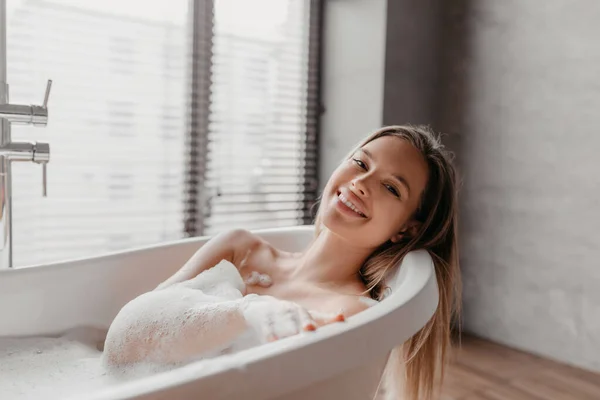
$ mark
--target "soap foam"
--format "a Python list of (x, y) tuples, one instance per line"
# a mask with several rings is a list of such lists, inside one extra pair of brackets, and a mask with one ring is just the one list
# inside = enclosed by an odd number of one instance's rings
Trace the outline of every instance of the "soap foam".
[[(79, 398), (82, 394), (101, 390), (134, 379), (169, 370), (180, 366), (184, 363), (161, 362), (167, 353), (173, 353), (173, 341), (190, 323), (195, 323), (197, 329), (193, 334), (197, 336), (217, 325), (229, 322), (216, 310), (231, 309), (232, 305), (215, 305), (217, 301), (242, 299), (245, 287), (237, 268), (232, 264), (225, 261), (204, 272), (194, 279), (143, 295), (123, 308), (120, 313), (122, 318), (115, 320), (114, 333), (122, 334), (114, 337), (106, 336), (106, 331), (90, 328), (73, 329), (55, 337), (0, 338), (0, 399), (18, 400), (36, 398), (52, 399)], [(140, 334), (140, 330), (147, 333), (146, 342), (160, 339), (163, 343), (151, 357), (141, 357), (144, 361), (118, 368), (110, 365), (102, 351), (107, 344), (117, 352), (127, 339)], [(213, 357), (234, 351), (235, 346), (214, 346), (211, 352), (204, 352), (203, 357)], [(136, 351), (144, 355), (144, 346)]]
[(143, 294), (125, 305), (113, 321), (106, 338), (104, 360), (106, 365), (122, 367), (127, 364), (143, 361), (158, 364), (187, 362), (191, 360), (217, 356), (226, 350), (239, 335), (247, 329), (243, 315), (239, 310), (243, 297), (244, 283), (236, 267), (229, 262), (223, 261), (214, 267), (203, 272), (193, 279), (158, 290)]
[(137, 375), (127, 376), (117, 376), (108, 372), (101, 363), (101, 352), (97, 347), (103, 332), (90, 328), (79, 328), (67, 332), (57, 337), (0, 338), (0, 398), (15, 400), (38, 398), (51, 399), (80, 398), (83, 393), (88, 393), (119, 384), (125, 380), (149, 374), (152, 370), (141, 366)]
[[(141, 295), (123, 307), (113, 322), (107, 334), (93, 329), (74, 329), (58, 337), (0, 338), (0, 398), (15, 400), (35, 398), (53, 399), (78, 398), (81, 394), (97, 391), (123, 382), (176, 368), (193, 361), (222, 356), (216, 363), (238, 363), (229, 355), (265, 342), (260, 332), (260, 321), (245, 320), (249, 304), (256, 302), (267, 302), (277, 309), (278, 300), (267, 296), (249, 295), (244, 297), (245, 286), (237, 268), (232, 264), (224, 261), (200, 274), (196, 278)], [(272, 324), (277, 328), (288, 321), (288, 314), (274, 312)], [(121, 363), (119, 357), (130, 357), (140, 362)], [(226, 332), (237, 332), (235, 336), (228, 337)], [(129, 345), (132, 340), (138, 343), (133, 346)]]

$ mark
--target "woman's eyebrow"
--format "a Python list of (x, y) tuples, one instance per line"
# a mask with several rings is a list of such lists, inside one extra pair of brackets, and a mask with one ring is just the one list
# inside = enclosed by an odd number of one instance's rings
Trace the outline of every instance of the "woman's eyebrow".
[(368, 158), (373, 159), (373, 157), (371, 153), (367, 150), (363, 148), (361, 148), (358, 150), (365, 154)]

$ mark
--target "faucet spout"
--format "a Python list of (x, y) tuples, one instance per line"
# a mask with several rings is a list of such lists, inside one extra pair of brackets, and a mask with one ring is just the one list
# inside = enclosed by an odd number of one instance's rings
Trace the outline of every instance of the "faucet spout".
[(0, 118), (7, 119), (10, 123), (25, 124), (31, 124), (35, 126), (46, 126), (48, 121), (48, 110), (47, 105), (52, 85), (52, 80), (48, 80), (43, 102), (43, 106), (31, 105), (8, 104), (8, 102), (1, 104), (0, 102)]
[(32, 124), (36, 126), (46, 126), (48, 119), (48, 110), (46, 107), (33, 105), (1, 104), (0, 107), (0, 118), (4, 118), (8, 120), (12, 123), (21, 124)]
[(11, 161), (32, 161), (38, 163), (47, 163), (50, 159), (50, 149), (48, 143), (32, 142), (11, 142), (6, 145), (0, 147), (0, 156), (4, 156)]

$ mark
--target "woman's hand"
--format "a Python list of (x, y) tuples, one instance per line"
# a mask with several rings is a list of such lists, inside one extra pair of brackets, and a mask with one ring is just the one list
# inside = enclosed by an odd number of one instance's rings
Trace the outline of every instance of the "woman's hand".
[(332, 313), (330, 314), (307, 310), (303, 307), (293, 302), (289, 301), (279, 300), (270, 296), (247, 296), (243, 310), (243, 314), (249, 326), (254, 329), (262, 343), (269, 342), (292, 336), (304, 331), (314, 331), (319, 327), (331, 323), (344, 321), (344, 317), (342, 313)]

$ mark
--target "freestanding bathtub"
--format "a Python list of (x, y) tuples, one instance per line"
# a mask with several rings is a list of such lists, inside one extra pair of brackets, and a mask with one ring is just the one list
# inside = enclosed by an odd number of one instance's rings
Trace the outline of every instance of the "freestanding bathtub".
[[(181, 367), (74, 395), (78, 399), (285, 399), (373, 399), (390, 351), (416, 333), (430, 318), (437, 307), (438, 293), (432, 261), (427, 252), (417, 251), (407, 255), (401, 266), (387, 281), (393, 292), (380, 303), (342, 323), (329, 325), (309, 334), (303, 334), (227, 356), (195, 362)], [(93, 327), (106, 330), (121, 307), (139, 294), (150, 290), (177, 270), (209, 238), (199, 237), (95, 257), (12, 270), (0, 270), (0, 337), (23, 337), (55, 335), (76, 327)], [(313, 236), (313, 226), (254, 231), (275, 246), (291, 251), (303, 250)], [(58, 395), (50, 389), (46, 398)], [(0, 399), (4, 390), (0, 386)]]

